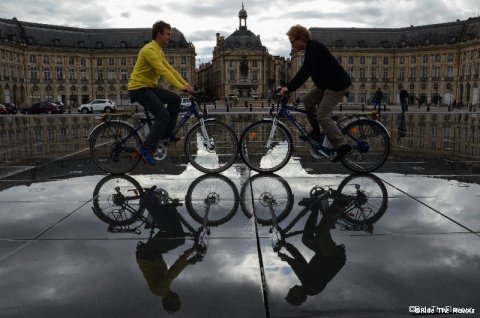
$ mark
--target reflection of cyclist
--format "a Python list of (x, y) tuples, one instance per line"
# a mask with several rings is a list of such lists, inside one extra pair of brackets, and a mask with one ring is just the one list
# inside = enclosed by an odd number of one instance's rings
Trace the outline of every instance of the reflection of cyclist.
[(305, 224), (302, 240), (305, 246), (312, 250), (315, 254), (308, 263), (295, 246), (290, 243), (284, 243), (285, 248), (289, 252), (291, 256), (278, 252), (281, 259), (289, 264), (299, 279), (301, 284), (293, 286), (289, 291), (286, 297), (286, 301), (293, 305), (297, 306), (305, 302), (307, 296), (312, 296), (321, 292), (332, 278), (337, 274), (344, 265), (346, 261), (345, 249), (343, 245), (337, 245), (333, 240), (331, 236), (330, 231), (337, 219), (341, 217), (346, 207), (351, 201), (337, 194), (337, 197), (324, 213), (320, 221), (317, 226), (317, 221), (319, 212), (318, 208), (313, 209)]
[(165, 190), (152, 188), (147, 193), (141, 204), (145, 205), (159, 230), (157, 234), (145, 243), (139, 242), (136, 253), (137, 262), (148, 284), (150, 291), (154, 294), (162, 297), (164, 309), (168, 312), (177, 312), (180, 308), (180, 300), (178, 295), (170, 289), (172, 281), (192, 262), (189, 258), (194, 251), (194, 247), (185, 250), (169, 269), (162, 255), (179, 247), (185, 243), (185, 234), (178, 215), (177, 208), (177, 202), (168, 202), (168, 195)]

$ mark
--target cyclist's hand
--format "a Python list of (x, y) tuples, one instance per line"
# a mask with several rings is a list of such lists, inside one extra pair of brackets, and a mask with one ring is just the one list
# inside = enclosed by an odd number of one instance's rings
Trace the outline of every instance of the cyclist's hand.
[(183, 91), (193, 95), (194, 94), (194, 90), (192, 86), (190, 85), (188, 85), (184, 87), (183, 90)]
[(281, 87), (280, 92), (279, 91), (280, 95), (284, 96), (282, 95), (285, 95), (287, 92), (288, 94), (288, 88), (286, 87)]

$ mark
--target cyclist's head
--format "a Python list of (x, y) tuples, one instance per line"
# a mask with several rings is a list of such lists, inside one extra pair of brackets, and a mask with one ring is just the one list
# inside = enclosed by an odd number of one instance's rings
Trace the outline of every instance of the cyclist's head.
[(170, 290), (168, 294), (162, 298), (162, 303), (165, 310), (169, 313), (173, 313), (179, 310), (180, 308), (180, 300), (178, 294), (175, 293), (171, 291)]
[(152, 39), (155, 40), (157, 36), (157, 35), (160, 31), (160, 34), (164, 34), (165, 30), (171, 30), (171, 25), (163, 21), (158, 21), (154, 23), (152, 27)]
[(288, 303), (294, 306), (298, 306), (305, 302), (307, 295), (304, 287), (303, 286), (295, 285), (294, 287), (290, 288), (290, 289), (285, 299)]
[(308, 29), (303, 26), (299, 25), (295, 25), (291, 27), (287, 33), (287, 34), (292, 45), (292, 47), (296, 47), (294, 45), (296, 41), (307, 42), (310, 40), (310, 34), (308, 30)]

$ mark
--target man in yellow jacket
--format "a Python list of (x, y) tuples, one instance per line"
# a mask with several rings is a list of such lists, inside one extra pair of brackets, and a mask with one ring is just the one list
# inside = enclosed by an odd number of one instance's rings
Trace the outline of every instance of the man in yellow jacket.
[(155, 151), (159, 140), (170, 136), (175, 126), (180, 108), (181, 99), (179, 95), (169, 90), (159, 87), (158, 82), (162, 76), (175, 87), (185, 92), (192, 94), (194, 90), (168, 62), (163, 51), (162, 47), (167, 46), (171, 39), (171, 26), (167, 23), (163, 21), (156, 21), (152, 28), (152, 41), (145, 45), (140, 51), (128, 84), (129, 95), (132, 102), (138, 102), (149, 112), (155, 116), (155, 120), (143, 144), (137, 146), (137, 150), (144, 160), (153, 166), (155, 162), (153, 155)]

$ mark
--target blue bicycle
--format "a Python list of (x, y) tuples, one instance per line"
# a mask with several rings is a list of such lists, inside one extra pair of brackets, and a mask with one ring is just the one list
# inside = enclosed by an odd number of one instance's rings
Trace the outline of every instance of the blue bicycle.
[[(308, 134), (303, 125), (296, 120), (292, 113), (309, 114), (303, 109), (287, 105), (287, 96), (277, 96), (278, 100), (276, 115), (273, 108), (270, 112), (272, 117), (253, 123), (244, 130), (239, 140), (240, 148), (240, 154), (247, 166), (258, 172), (273, 172), (279, 170), (287, 164), (293, 152), (293, 140), (289, 128), (280, 120), (284, 118), (296, 128), (310, 146), (312, 156), (319, 159), (323, 157), (332, 160), (337, 155), (325, 135), (321, 143), (311, 138)], [(390, 149), (390, 138), (387, 129), (378, 121), (367, 117), (370, 113), (360, 113), (356, 114), (349, 114), (342, 120), (337, 120), (337, 125), (344, 135), (346, 140), (352, 147), (352, 151), (340, 161), (347, 169), (358, 173), (374, 171), (383, 165), (388, 156)]]

